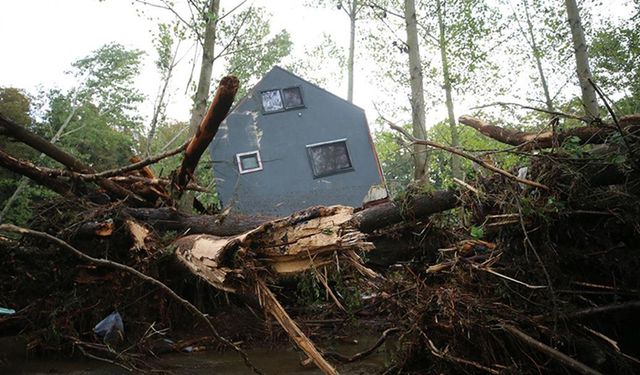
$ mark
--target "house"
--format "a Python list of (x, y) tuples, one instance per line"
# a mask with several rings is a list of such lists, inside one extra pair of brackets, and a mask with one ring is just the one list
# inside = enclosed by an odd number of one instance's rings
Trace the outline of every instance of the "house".
[(276, 66), (235, 106), (221, 125), (210, 147), (218, 193), (224, 207), (230, 207), (233, 212), (256, 215), (283, 216), (313, 205), (331, 205), (338, 204), (360, 207), (370, 189), (379, 191), (383, 183), (382, 174), (369, 130), (364, 110), (313, 84), (281, 68)]

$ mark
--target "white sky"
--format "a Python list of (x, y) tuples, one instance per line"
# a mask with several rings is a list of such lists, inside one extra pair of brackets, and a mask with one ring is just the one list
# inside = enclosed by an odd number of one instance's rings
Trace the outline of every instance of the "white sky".
[[(76, 83), (75, 78), (64, 73), (74, 61), (86, 56), (106, 43), (115, 41), (129, 48), (137, 48), (147, 52), (138, 87), (148, 97), (145, 105), (141, 108), (143, 116), (148, 118), (152, 111), (152, 104), (158, 89), (159, 79), (154, 65), (155, 53), (152, 44), (152, 30), (156, 31), (156, 24), (137, 15), (132, 0), (0, 0), (0, 86), (9, 86), (21, 88), (34, 94), (39, 86), (46, 89), (57, 87), (68, 89)], [(305, 46), (310, 47), (319, 44), (323, 32), (332, 35), (338, 44), (346, 48), (348, 44), (348, 18), (342, 11), (335, 9), (315, 9), (304, 7), (302, 0), (249, 0), (248, 4), (265, 7), (272, 15), (271, 26), (273, 33), (286, 28), (290, 33), (294, 46), (293, 57), (300, 56)], [(373, 103), (379, 90), (366, 70), (372, 70), (371, 64), (361, 60), (356, 60), (354, 103), (365, 109), (370, 122), (377, 118)], [(168, 113), (170, 119), (185, 120), (189, 118), (191, 92), (184, 93), (190, 70), (186, 60), (173, 78)], [(335, 78), (325, 88), (342, 97), (346, 97), (346, 76)], [(621, 0), (612, 0), (607, 4), (608, 14), (599, 14), (605, 18), (622, 13)], [(446, 113), (443, 105), (429, 111), (427, 124), (443, 119)], [(146, 11), (171, 19), (169, 12), (146, 7)], [(221, 0), (222, 8), (230, 9), (241, 0)], [(456, 115), (461, 115), (468, 111), (464, 103), (456, 102)], [(395, 100), (406, 101), (403, 93)], [(225, 72), (218, 70), (218, 78)], [(531, 85), (528, 80), (524, 85)]]
[[(71, 63), (86, 56), (103, 45), (113, 41), (120, 43), (129, 48), (137, 48), (147, 52), (138, 87), (147, 95), (148, 101), (142, 109), (145, 116), (150, 116), (159, 81), (154, 64), (155, 54), (152, 44), (152, 30), (156, 31), (156, 24), (137, 14), (131, 0), (36, 0), (0, 0), (0, 46), (3, 56), (0, 60), (0, 85), (20, 88), (35, 94), (39, 85), (46, 89), (53, 87), (70, 88), (76, 83), (75, 78), (63, 73), (70, 69)], [(303, 1), (289, 0), (254, 0), (247, 3), (265, 7), (272, 14), (271, 25), (273, 33), (287, 28), (294, 44), (294, 53), (301, 53), (305, 46), (317, 45), (323, 32), (331, 34), (341, 46), (348, 46), (348, 17), (336, 9), (311, 9), (303, 6)], [(188, 121), (190, 108), (189, 93), (185, 94), (185, 87), (190, 71), (186, 60), (172, 81), (173, 88), (168, 113), (170, 118)], [(365, 76), (356, 73), (355, 103), (371, 111), (372, 107), (371, 100), (367, 94), (372, 89)], [(342, 97), (346, 97), (346, 78), (342, 78), (325, 88)], [(169, 12), (146, 7), (147, 12), (170, 18)], [(237, 0), (222, 0), (222, 7), (229, 10)], [(192, 49), (185, 60), (194, 54)], [(369, 118), (374, 118), (374, 113), (368, 113)]]

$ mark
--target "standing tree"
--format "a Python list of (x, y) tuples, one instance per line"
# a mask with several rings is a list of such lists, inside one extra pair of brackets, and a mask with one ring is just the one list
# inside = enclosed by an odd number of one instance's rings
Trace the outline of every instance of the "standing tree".
[(218, 61), (225, 61), (228, 70), (232, 71), (244, 81), (262, 75), (274, 64), (289, 53), (290, 47), (289, 35), (285, 31), (272, 35), (270, 30), (267, 13), (262, 8), (250, 6), (243, 8), (247, 1), (242, 1), (229, 11), (222, 9), (220, 0), (190, 0), (186, 4), (165, 0), (135, 0), (142, 5), (164, 9), (172, 13), (180, 24), (188, 31), (187, 36), (191, 38), (202, 53), (202, 57), (199, 66), (198, 82), (195, 88), (190, 123), (190, 129), (193, 134), (206, 113), (211, 88), (213, 72)]
[(347, 95), (347, 100), (353, 103), (354, 81), (355, 49), (356, 35), (356, 23), (360, 18), (366, 6), (370, 4), (363, 0), (315, 0), (310, 3), (316, 6), (331, 6), (343, 11), (349, 18), (349, 29), (350, 31), (347, 64), (347, 78), (348, 82)]
[[(413, 135), (419, 139), (426, 139), (424, 91), (423, 83), (422, 62), (420, 55), (420, 51), (417, 27), (417, 19), (415, 5), (415, 0), (405, 0), (404, 5), (404, 14), (407, 39), (406, 45), (408, 49), (409, 59), (409, 70), (411, 93), (411, 107), (413, 131)], [(426, 146), (416, 144), (414, 147), (414, 177), (417, 181), (423, 179), (428, 173), (428, 154)]]
[(582, 102), (585, 108), (586, 113), (588, 117), (595, 119), (599, 117), (599, 110), (594, 87), (589, 82), (592, 76), (589, 64), (588, 50), (583, 27), (579, 11), (576, 0), (565, 0), (565, 4), (567, 12), (567, 17), (572, 36), (576, 63), (577, 74), (579, 81), (582, 94)]
[[(172, 26), (164, 23), (158, 25), (159, 29), (154, 41), (155, 48), (158, 55), (156, 62), (156, 66), (161, 77), (160, 87), (154, 105), (154, 109), (147, 138), (146, 151), (148, 155), (150, 154), (151, 144), (159, 123), (163, 122), (165, 118), (166, 102), (169, 84), (173, 74), (174, 68), (178, 65), (177, 57), (183, 34), (179, 29), (177, 24)], [(175, 36), (177, 36), (177, 43)]]

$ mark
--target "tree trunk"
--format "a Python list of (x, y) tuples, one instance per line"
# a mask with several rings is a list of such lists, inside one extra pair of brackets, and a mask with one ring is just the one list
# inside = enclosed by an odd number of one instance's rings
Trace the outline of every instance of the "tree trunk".
[(207, 100), (210, 92), (210, 88), (213, 65), (215, 60), (214, 51), (216, 39), (216, 30), (219, 13), (220, 4), (220, 0), (210, 0), (207, 10), (207, 20), (204, 31), (203, 52), (197, 89), (194, 100), (190, 122), (190, 128), (191, 134), (195, 134), (198, 127), (204, 117), (207, 110)]
[(545, 100), (546, 107), (548, 111), (553, 112), (554, 108), (552, 100), (544, 72), (542, 64), (541, 52), (537, 44), (534, 32), (533, 27), (528, 8), (528, 4), (525, 0), (524, 5), (524, 9), (527, 23), (528, 31), (530, 38), (530, 46), (532, 50), (532, 54), (535, 60), (540, 79), (541, 85), (543, 89)]
[(353, 96), (354, 74), (354, 63), (355, 41), (356, 26), (357, 6), (357, 0), (352, 0), (350, 5), (350, 9), (348, 13), (350, 18), (350, 39), (348, 61), (348, 88), (347, 99), (351, 104), (353, 101)]
[[(444, 10), (441, 1), (438, 0), (438, 7), (437, 11), (439, 31), (439, 47), (441, 56), (441, 60), (443, 72), (443, 84), (445, 92), (447, 112), (448, 112), (448, 120), (451, 136), (451, 146), (455, 148), (459, 147), (459, 138), (452, 96), (452, 90), (447, 51), (446, 29), (444, 22)], [(459, 156), (451, 155), (451, 166), (452, 176), (455, 178), (462, 179), (462, 173)]]
[(196, 130), (195, 134), (191, 139), (185, 151), (185, 155), (181, 165), (177, 172), (174, 181), (174, 186), (181, 190), (185, 188), (192, 178), (200, 158), (214, 137), (221, 123), (227, 116), (239, 87), (239, 80), (234, 76), (226, 76), (221, 80), (215, 97), (208, 111)]
[(173, 74), (173, 70), (176, 65), (177, 54), (179, 49), (180, 43), (178, 42), (173, 54), (171, 62), (167, 70), (163, 75), (163, 80), (162, 87), (157, 97), (152, 118), (150, 125), (150, 130), (148, 134), (147, 140), (147, 144), (146, 148), (147, 156), (151, 156), (151, 147), (152, 141), (156, 131), (157, 125), (159, 121), (160, 116), (164, 111), (164, 103), (167, 89), (170, 81)]
[[(423, 88), (423, 78), (417, 31), (417, 20), (415, 6), (415, 0), (405, 0), (404, 10), (407, 38), (407, 46), (409, 50), (409, 64), (411, 95), (413, 133), (414, 137), (421, 139), (426, 139), (425, 118), (425, 110)], [(426, 146), (416, 144), (414, 147), (414, 178), (417, 180), (424, 179), (428, 172), (428, 156)]]
[[(219, 236), (230, 236), (249, 231), (264, 223), (276, 219), (272, 217), (262, 217), (232, 214), (224, 216), (196, 215), (191, 215), (169, 208), (126, 208), (124, 213), (140, 221), (147, 223), (160, 231), (172, 230), (178, 232), (183, 232), (187, 231), (192, 234), (209, 234)], [(363, 233), (371, 233), (376, 230), (408, 220), (418, 220), (426, 218), (432, 214), (445, 211), (454, 208), (459, 204), (457, 191), (436, 191), (409, 198), (402, 202), (388, 202), (359, 211), (353, 215), (353, 226)]]
[(598, 118), (599, 113), (595, 90), (589, 82), (592, 77), (589, 65), (587, 46), (576, 0), (565, 0), (569, 25), (571, 30), (576, 62), (577, 73), (582, 93), (582, 101), (586, 111), (587, 116), (593, 119)]

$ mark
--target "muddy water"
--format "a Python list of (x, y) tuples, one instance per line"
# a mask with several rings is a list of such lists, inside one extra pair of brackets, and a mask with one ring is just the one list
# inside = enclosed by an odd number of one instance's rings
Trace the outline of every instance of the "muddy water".
[[(233, 353), (202, 352), (189, 354), (175, 353), (164, 355), (152, 362), (162, 369), (175, 374), (210, 374), (231, 375), (250, 374), (251, 372), (243, 363), (239, 356)], [(45, 374), (104, 375), (131, 374), (121, 368), (95, 361), (81, 360), (27, 360), (9, 361), (5, 358), (0, 364), (0, 374)], [(257, 349), (246, 351), (250, 358), (255, 364), (267, 374), (281, 375), (309, 375), (322, 374), (315, 368), (303, 368), (299, 365), (302, 355), (292, 348), (285, 347), (277, 350), (267, 350)], [(376, 373), (384, 368), (385, 358), (384, 344), (377, 352), (359, 362), (337, 366), (340, 373), (350, 375), (360, 375)], [(351, 355), (370, 347), (376, 338), (364, 338), (357, 344), (341, 344), (336, 346), (336, 350), (346, 355)]]

